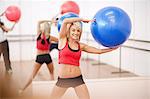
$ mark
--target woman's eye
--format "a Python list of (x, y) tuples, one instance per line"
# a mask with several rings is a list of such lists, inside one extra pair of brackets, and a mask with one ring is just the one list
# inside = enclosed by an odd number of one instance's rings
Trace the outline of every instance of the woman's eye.
[(71, 30), (74, 32), (75, 32), (75, 29)]
[(80, 30), (77, 30), (77, 32), (80, 32)]

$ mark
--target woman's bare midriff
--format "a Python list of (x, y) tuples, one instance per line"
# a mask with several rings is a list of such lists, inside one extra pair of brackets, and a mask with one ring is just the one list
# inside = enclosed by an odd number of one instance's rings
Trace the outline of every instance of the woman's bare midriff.
[(61, 78), (71, 78), (76, 77), (81, 75), (81, 71), (79, 66), (70, 65), (66, 64), (60, 64), (59, 68), (59, 72), (58, 76)]
[(49, 52), (49, 50), (37, 50), (37, 55), (46, 54), (50, 53)]

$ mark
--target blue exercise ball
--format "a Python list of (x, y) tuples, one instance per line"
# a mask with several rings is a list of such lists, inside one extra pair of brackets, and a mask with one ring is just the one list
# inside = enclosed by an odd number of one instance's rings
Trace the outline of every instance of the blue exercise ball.
[(113, 47), (123, 44), (128, 38), (131, 32), (131, 22), (129, 17), (126, 12), (121, 9), (117, 7), (106, 7), (98, 11), (94, 17), (95, 21), (91, 23), (91, 29), (92, 35), (96, 41), (100, 44), (101, 44), (106, 47)]
[(59, 32), (61, 27), (61, 26), (64, 19), (67, 18), (80, 17), (78, 15), (72, 12), (68, 12), (68, 13), (63, 14), (60, 18), (57, 23), (57, 28)]

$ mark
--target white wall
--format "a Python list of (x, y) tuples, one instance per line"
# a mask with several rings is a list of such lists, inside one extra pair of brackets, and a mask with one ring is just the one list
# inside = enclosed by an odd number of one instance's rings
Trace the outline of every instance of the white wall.
[[(131, 39), (142, 40), (146, 41), (150, 41), (150, 28), (149, 30), (150, 25), (150, 21), (149, 17), (150, 13), (150, 1), (148, 0), (135, 0), (132, 2), (127, 1), (125, 5), (124, 3), (125, 10), (128, 6), (128, 10), (126, 10), (130, 17), (132, 21), (132, 32), (130, 38)], [(145, 76), (150, 76), (150, 56), (150, 51), (147, 51), (130, 48), (122, 47), (121, 58), (121, 65), (122, 69), (124, 69), (135, 73), (139, 75)], [(148, 50), (150, 49), (150, 43), (146, 42), (142, 42), (129, 40), (124, 44), (126, 46), (138, 48)], [(101, 56), (103, 57), (102, 60), (109, 64), (113, 65), (117, 67), (119, 67), (119, 65), (117, 65), (110, 61), (107, 61), (113, 59), (114, 61), (118, 61), (119, 60), (114, 60), (112, 53), (111, 56), (107, 55)], [(115, 57), (116, 57), (120, 58), (116, 55)]]
[[(11, 59), (12, 61), (19, 60), (31, 60), (35, 59), (36, 48), (35, 41), (34, 41), (36, 37), (36, 29), (37, 21), (39, 20), (46, 19), (50, 19), (59, 12), (60, 6), (65, 0), (1, 0), (0, 3), (0, 13), (4, 11), (9, 5), (16, 5), (20, 8), (22, 13), (21, 18), (19, 22), (16, 26), (13, 32), (9, 33), (8, 35), (8, 39), (10, 42), (10, 53)], [(89, 19), (93, 18), (97, 11), (104, 7), (111, 6), (116, 6), (122, 8), (130, 16), (132, 23), (132, 29), (130, 37), (130, 39), (134, 39), (141, 40), (150, 41), (150, 8), (150, 0), (73, 0), (79, 5), (80, 9), (80, 16), (85, 18), (89, 18)], [(121, 62), (122, 68), (128, 70), (137, 74), (145, 76), (145, 75), (150, 76), (150, 52), (146, 51), (139, 50), (131, 48), (122, 47), (121, 58)], [(101, 55), (95, 55), (91, 54), (83, 53), (82, 57), (85, 58), (90, 58), (101, 61), (119, 68), (120, 60), (119, 62), (120, 57), (119, 53), (120, 54), (119, 49), (115, 51)], [(98, 48), (103, 48), (102, 46), (95, 42), (90, 32), (90, 24), (84, 24), (83, 26), (83, 30), (84, 32), (82, 36), (82, 40), (81, 41), (90, 45), (94, 45)], [(150, 43), (134, 41), (129, 40), (123, 45), (127, 46), (149, 50), (150, 48)], [(54, 27), (52, 27), (52, 35), (58, 37), (57, 29)], [(8, 21), (5, 17), (1, 18), (6, 22), (8, 26), (12, 26), (12, 23)], [(58, 53), (55, 49), (51, 54), (57, 58)], [(17, 42), (18, 39), (25, 40), (21, 42)], [(16, 35), (23, 35), (18, 37), (18, 38), (13, 36)], [(27, 41), (24, 41), (28, 39), (31, 39)], [(15, 42), (11, 40), (16, 40)]]

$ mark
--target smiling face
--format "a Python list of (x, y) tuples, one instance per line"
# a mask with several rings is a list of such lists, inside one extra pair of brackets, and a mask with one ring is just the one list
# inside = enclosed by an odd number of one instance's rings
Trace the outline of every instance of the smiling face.
[(81, 36), (82, 30), (81, 23), (79, 22), (74, 22), (71, 26), (69, 31), (70, 33), (69, 32), (69, 37), (74, 40), (79, 41)]

